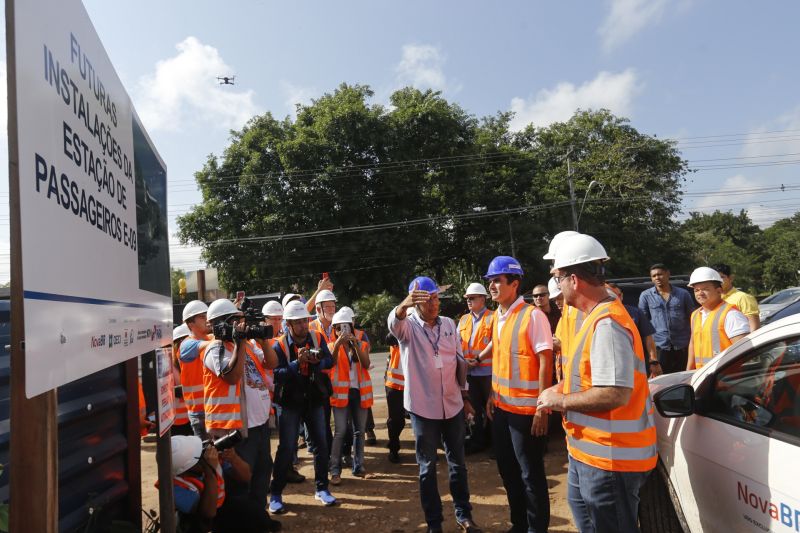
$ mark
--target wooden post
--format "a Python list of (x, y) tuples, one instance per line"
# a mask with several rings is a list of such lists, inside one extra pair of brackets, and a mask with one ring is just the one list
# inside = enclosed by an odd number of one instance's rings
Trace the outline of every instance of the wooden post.
[(15, 0), (6, 0), (6, 25), (9, 172), (11, 304), (11, 382), (10, 437), (10, 532), (35, 531), (45, 533), (56, 533), (58, 529), (58, 491), (57, 392), (52, 390), (28, 399), (25, 390), (26, 375), (22, 255), (19, 200), (20, 196), (18, 153), (15, 30)]
[(167, 431), (163, 437), (159, 437), (157, 444), (156, 457), (158, 467), (159, 491), (159, 502), (161, 531), (167, 533), (174, 533), (176, 529), (174, 497), (173, 488), (171, 458), (171, 431)]
[(205, 271), (201, 269), (197, 271), (197, 282), (198, 296), (198, 300), (205, 302), (206, 295), (205, 294)]
[(141, 528), (142, 512), (141, 461), (141, 443), (138, 398), (138, 365), (137, 358), (132, 358), (125, 362), (125, 373), (127, 397), (127, 458), (127, 477), (129, 485), (128, 492), (128, 513), (131, 521)]

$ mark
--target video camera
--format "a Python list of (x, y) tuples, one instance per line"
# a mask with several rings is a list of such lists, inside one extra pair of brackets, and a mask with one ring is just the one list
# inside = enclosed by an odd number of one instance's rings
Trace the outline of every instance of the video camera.
[(213, 447), (220, 452), (233, 447), (243, 440), (243, 435), (237, 430), (235, 430), (215, 440), (209, 439), (203, 441), (203, 448)]
[(248, 339), (271, 339), (274, 335), (274, 331), (272, 325), (262, 325), (259, 323), (265, 320), (265, 316), (253, 305), (252, 301), (245, 297), (240, 301), (239, 308), (244, 316), (246, 327), (245, 332), (238, 332), (233, 324), (227, 321), (214, 324), (213, 329), (214, 338), (224, 341), (230, 341)]

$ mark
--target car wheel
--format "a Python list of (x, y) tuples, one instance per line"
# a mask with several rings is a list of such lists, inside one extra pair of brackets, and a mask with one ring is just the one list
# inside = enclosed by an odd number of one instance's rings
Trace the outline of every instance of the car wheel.
[(658, 469), (654, 469), (650, 474), (640, 490), (639, 521), (642, 533), (683, 533), (684, 531), (672, 501), (665, 481)]

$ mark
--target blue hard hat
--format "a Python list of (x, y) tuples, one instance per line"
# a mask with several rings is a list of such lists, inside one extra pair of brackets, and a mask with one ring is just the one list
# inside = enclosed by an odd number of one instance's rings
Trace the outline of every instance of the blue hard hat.
[(509, 256), (497, 256), (491, 261), (486, 274), (483, 276), (486, 278), (490, 278), (502, 274), (517, 275), (522, 276), (524, 273), (519, 261), (513, 257)]
[(417, 283), (418, 285), (417, 290), (423, 290), (433, 294), (439, 292), (439, 288), (436, 282), (432, 278), (424, 276), (418, 276), (411, 281), (408, 287), (408, 292), (411, 293), (414, 288), (414, 284)]

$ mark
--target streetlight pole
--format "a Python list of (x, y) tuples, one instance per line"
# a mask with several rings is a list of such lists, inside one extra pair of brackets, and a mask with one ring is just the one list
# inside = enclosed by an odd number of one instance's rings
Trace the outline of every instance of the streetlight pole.
[(568, 180), (570, 192), (570, 204), (571, 210), (574, 229), (577, 232), (579, 232), (578, 216), (576, 210), (576, 200), (573, 180), (572, 177), (572, 170), (570, 160), (570, 155), (572, 151), (571, 147), (569, 151), (566, 156), (568, 176)]

